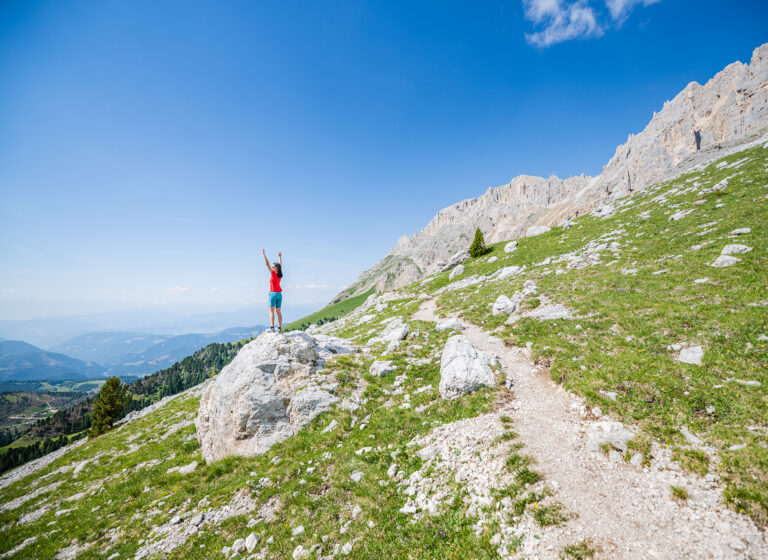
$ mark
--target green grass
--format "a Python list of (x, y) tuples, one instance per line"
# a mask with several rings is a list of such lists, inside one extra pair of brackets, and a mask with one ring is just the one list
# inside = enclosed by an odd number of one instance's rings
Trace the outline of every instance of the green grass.
[(328, 305), (316, 312), (285, 325), (284, 331), (302, 330), (312, 324), (318, 323), (320, 321), (335, 320), (349, 313), (361, 305), (368, 297), (374, 293), (374, 288), (365, 293)]
[(567, 560), (571, 559), (576, 560), (585, 560), (589, 558), (593, 558), (598, 551), (598, 549), (589, 539), (583, 540), (573, 545), (569, 545), (564, 547), (561, 557), (563, 560)]
[[(571, 229), (554, 228), (544, 235), (521, 239), (515, 253), (505, 254), (502, 242), (493, 246), (489, 255), (467, 262), (465, 276), (490, 274), (502, 266), (525, 265), (525, 273), (506, 280), (443, 293), (437, 297), (440, 313), (455, 311), (512, 344), (531, 343), (534, 359), (549, 369), (552, 378), (613, 417), (633, 426), (638, 434), (629, 447), (649, 460), (655, 444), (667, 446), (684, 468), (702, 475), (715, 467), (726, 484), (723, 496), (734, 509), (768, 525), (768, 442), (765, 432), (748, 428), (768, 425), (768, 353), (759, 336), (768, 332), (765, 304), (768, 300), (768, 198), (767, 151), (759, 147), (728, 157), (728, 161), (749, 157), (724, 191), (702, 196), (684, 189), (698, 180), (705, 188), (736, 171), (712, 166), (649, 189), (622, 201), (611, 218), (582, 217)], [(78, 558), (133, 557), (154, 528), (187, 511), (207, 495), (213, 509), (225, 506), (236, 491), (249, 492), (257, 510), (193, 534), (169, 558), (222, 558), (221, 548), (253, 531), (262, 536), (258, 548), (271, 558), (290, 558), (295, 547), (320, 545), (326, 555), (337, 545), (355, 541), (350, 558), (497, 558), (493, 526), (485, 526), (477, 535), (467, 517), (460, 484), (437, 516), (416, 520), (399, 512), (406, 499), (386, 473), (393, 461), (408, 476), (423, 465), (409, 442), (441, 425), (490, 411), (504, 388), (489, 388), (449, 402), (438, 398), (439, 359), (417, 366), (408, 360), (433, 357), (453, 332), (436, 332), (433, 324), (412, 320), (420, 293), (432, 294), (449, 281), (445, 272), (426, 284), (415, 283), (400, 291), (366, 322), (348, 321), (335, 333), (364, 346), (384, 319), (398, 315), (410, 324), (412, 336), (391, 357), (398, 371), (383, 377), (371, 377), (367, 371), (384, 347), (374, 343), (370, 354), (336, 357), (321, 374), (339, 380), (338, 397), (350, 395), (361, 377), (366, 383), (363, 406), (353, 413), (338, 406), (320, 416), (298, 434), (254, 458), (231, 457), (206, 466), (202, 461), (191, 423), (164, 439), (159, 438), (173, 425), (194, 420), (200, 399), (185, 394), (149, 415), (82, 445), (42, 470), (3, 489), (0, 504), (53, 483), (60, 483), (19, 507), (0, 512), (1, 554), (34, 535), (38, 542), (11, 558), (51, 558), (74, 539), (92, 544)], [(541, 527), (565, 522), (572, 515), (562, 508), (515, 438), (511, 418), (501, 417), (506, 434), (493, 442), (509, 446), (507, 464), (513, 482), (492, 492), (495, 500), (511, 499), (511, 517), (531, 516)], [(489, 307), (500, 293), (510, 295), (527, 280), (535, 280), (539, 291), (522, 306), (530, 310), (548, 300), (567, 305), (578, 319), (551, 321), (524, 319), (506, 326), (504, 316), (491, 316)], [(619, 229), (620, 252), (602, 251), (602, 264), (571, 270), (564, 263), (538, 264)], [(717, 269), (708, 266), (726, 243), (743, 243), (753, 248), (736, 267)], [(678, 363), (666, 346), (683, 341), (700, 344), (705, 348), (703, 366)], [(679, 221), (668, 221), (667, 209), (651, 199), (674, 188), (668, 202), (696, 210)], [(686, 441), (679, 430), (684, 425), (719, 453), (719, 463)], [(590, 542), (582, 541), (563, 549), (563, 557), (588, 558), (596, 553)], [(278, 500), (277, 519), (247, 526), (260, 507)], [(202, 464), (190, 475), (168, 474), (166, 469), (196, 460)], [(406, 395), (393, 393), (394, 379), (404, 373), (410, 408), (402, 408)], [(333, 313), (348, 313), (364, 302), (366, 294), (335, 307)], [(18, 525), (19, 517), (42, 507), (51, 507), (34, 522)], [(733, 240), (726, 235), (737, 227), (751, 227), (752, 233)], [(309, 323), (330, 313), (331, 306), (300, 321)], [(88, 460), (77, 474), (58, 469)], [(728, 379), (762, 380), (761, 386), (740, 385)], [(320, 433), (332, 419), (340, 423), (333, 432)], [(354, 484), (348, 474), (359, 469), (365, 476)], [(306, 527), (303, 535), (292, 537), (291, 530), (298, 525)], [(694, 251), (688, 249), (709, 239), (715, 242)], [(272, 485), (259, 485), (261, 477), (270, 477)], [(375, 448), (370, 453), (355, 453), (367, 445)], [(354, 506), (362, 508), (359, 517), (351, 518)], [(707, 277), (708, 283), (694, 284), (693, 279)], [(414, 393), (426, 384), (433, 390)], [(74, 509), (57, 517), (55, 510)]]
[[(760, 146), (724, 158), (729, 162), (749, 158), (739, 169), (718, 169), (715, 164), (655, 186), (616, 203), (616, 214), (603, 219), (589, 215), (577, 220), (570, 230), (557, 227), (542, 235), (520, 239), (516, 252), (504, 254), (505, 241), (492, 246), (491, 254), (500, 260), (489, 264), (486, 257), (468, 261), (463, 276), (490, 274), (504, 266), (526, 266), (526, 271), (505, 281), (489, 282), (460, 290), (444, 292), (438, 296), (439, 311), (459, 311), (463, 317), (500, 336), (513, 345), (531, 342), (534, 359), (549, 370), (552, 378), (615, 418), (639, 428), (640, 442), (633, 452), (641, 452), (647, 465), (653, 441), (671, 447), (684, 468), (705, 475), (712, 462), (683, 438), (678, 428), (684, 425), (717, 450), (721, 460), (718, 468), (727, 485), (725, 497), (735, 509), (746, 511), (761, 525), (768, 521), (768, 439), (763, 431), (748, 428), (768, 424), (768, 342), (759, 338), (768, 335), (768, 218), (768, 151)], [(513, 325), (505, 325), (506, 316), (491, 316), (489, 308), (499, 294), (512, 295), (527, 280), (536, 281), (538, 292), (524, 301), (524, 310), (542, 303), (542, 295), (571, 309), (577, 319), (546, 321), (522, 318)], [(601, 251), (601, 264), (568, 270), (566, 262), (543, 264), (544, 259), (575, 251), (608, 234), (621, 245), (615, 255), (607, 247)], [(679, 363), (666, 347), (679, 341), (703, 346), (704, 360), (701, 366)], [(752, 251), (737, 255), (742, 261), (729, 268), (709, 267), (725, 245), (737, 243), (752, 247)], [(438, 274), (427, 286), (413, 285), (411, 293), (431, 292), (448, 284), (447, 273)], [(700, 195), (698, 191), (728, 177), (730, 185), (722, 191)], [(695, 209), (681, 220), (669, 221), (673, 211)], [(749, 234), (734, 237), (729, 232), (742, 227), (752, 228)], [(732, 378), (762, 382), (758, 387), (739, 384)], [(728, 450), (733, 444), (745, 444), (740, 449)], [(606, 395), (606, 391), (616, 393), (615, 401)]]
[(688, 493), (687, 489), (681, 487), (675, 486), (670, 486), (671, 493), (674, 498), (681, 501), (684, 501), (688, 499)]

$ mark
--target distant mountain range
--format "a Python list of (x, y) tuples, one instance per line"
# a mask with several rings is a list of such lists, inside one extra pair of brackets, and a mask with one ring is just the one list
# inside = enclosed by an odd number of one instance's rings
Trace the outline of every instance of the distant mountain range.
[(0, 381), (18, 380), (23, 381), (46, 379), (55, 381), (67, 379), (86, 379), (102, 377), (104, 371), (103, 366), (95, 363), (74, 358), (55, 352), (46, 351), (30, 344), (21, 341), (7, 340), (0, 340)]
[(123, 376), (129, 375), (142, 376), (168, 367), (199, 349), (212, 343), (225, 343), (254, 337), (264, 330), (264, 326), (231, 328), (208, 334), (161, 335), (132, 332), (93, 332), (74, 337), (49, 350), (45, 350), (23, 341), (0, 339), (0, 381), (65, 380), (91, 379), (114, 375)]
[[(0, 319), (0, 336), (6, 339), (23, 340), (42, 348), (53, 348), (64, 343), (74, 337), (90, 333), (107, 332), (131, 332), (147, 334), (158, 333), (169, 336), (196, 333), (214, 333), (239, 325), (249, 325), (261, 320), (266, 321), (268, 316), (266, 304), (258, 306), (251, 306), (234, 310), (211, 312), (200, 311), (194, 312), (195, 308), (172, 306), (67, 316), (57, 316), (19, 320)], [(301, 304), (285, 303), (283, 311), (283, 315), (285, 323), (301, 318), (323, 306), (319, 304)], [(4, 315), (4, 309), (0, 304), (0, 316)]]
[(225, 343), (254, 337), (264, 330), (265, 326), (231, 328), (208, 334), (161, 335), (133, 332), (94, 332), (74, 337), (52, 348), (57, 352), (83, 360), (97, 362), (104, 367), (105, 375), (144, 375), (166, 368), (210, 343)]

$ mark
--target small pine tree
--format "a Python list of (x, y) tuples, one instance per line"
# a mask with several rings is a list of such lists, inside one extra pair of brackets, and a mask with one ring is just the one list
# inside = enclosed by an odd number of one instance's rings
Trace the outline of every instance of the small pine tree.
[(479, 227), (477, 228), (475, 234), (474, 239), (469, 249), (470, 256), (473, 258), (476, 258), (485, 254), (489, 252), (489, 249), (486, 247), (483, 234)]
[(98, 396), (94, 403), (94, 408), (91, 417), (91, 426), (88, 432), (88, 436), (92, 438), (104, 433), (113, 427), (114, 421), (118, 420), (124, 408), (131, 398), (126, 385), (121, 382), (117, 376), (113, 376), (108, 379), (101, 388)]

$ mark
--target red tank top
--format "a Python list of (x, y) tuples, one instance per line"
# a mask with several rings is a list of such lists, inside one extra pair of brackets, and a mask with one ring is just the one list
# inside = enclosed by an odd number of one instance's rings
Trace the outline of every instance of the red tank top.
[(281, 280), (278, 276), (276, 271), (272, 270), (271, 269), (270, 287), (269, 292), (281, 292), (280, 281)]

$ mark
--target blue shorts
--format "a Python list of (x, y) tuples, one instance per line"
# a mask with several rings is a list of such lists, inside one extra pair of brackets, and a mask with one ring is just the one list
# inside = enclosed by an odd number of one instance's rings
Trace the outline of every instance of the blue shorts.
[(269, 307), (281, 308), (282, 298), (282, 292), (269, 292)]

